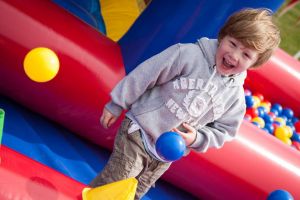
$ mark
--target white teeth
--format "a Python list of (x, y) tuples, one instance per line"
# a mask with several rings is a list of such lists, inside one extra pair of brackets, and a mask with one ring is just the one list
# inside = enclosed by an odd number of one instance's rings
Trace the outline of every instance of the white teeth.
[(229, 65), (233, 65), (229, 62), (228, 62), (225, 60)]
[(233, 64), (229, 62), (224, 58), (223, 61), (224, 65), (229, 68), (233, 68), (235, 66)]

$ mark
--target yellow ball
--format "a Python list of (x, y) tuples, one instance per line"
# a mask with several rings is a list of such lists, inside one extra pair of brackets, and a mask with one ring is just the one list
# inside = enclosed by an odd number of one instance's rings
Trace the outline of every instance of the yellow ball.
[(269, 113), (271, 108), (269, 104), (265, 102), (261, 102), (259, 106), (260, 106), (264, 107), (267, 111), (267, 113)]
[(280, 123), (280, 126), (282, 126), (286, 125), (286, 121), (282, 118), (281, 117), (277, 117), (273, 120)]
[(254, 103), (253, 107), (256, 108), (259, 106), (261, 101), (260, 100), (257, 96), (253, 96), (254, 102)]
[(255, 122), (259, 124), (259, 128), (264, 128), (265, 126), (265, 121), (260, 117), (256, 117), (252, 119), (252, 122)]
[(59, 70), (59, 64), (60, 66), (59, 60), (56, 54), (51, 49), (42, 47), (38, 47), (33, 49), (26, 54), (25, 58), (23, 63), (25, 72), (30, 79), (37, 82), (46, 82), (52, 80), (57, 74)]
[(289, 132), (289, 131), (286, 127), (282, 126), (277, 128), (276, 129), (274, 134), (278, 139), (282, 139), (289, 138), (290, 133)]
[(292, 142), (290, 138), (284, 137), (286, 138), (277, 138), (280, 140), (284, 143), (290, 146), (292, 145)]
[(286, 125), (282, 126), (288, 131), (288, 138), (291, 138), (293, 134), (293, 131), (291, 127)]

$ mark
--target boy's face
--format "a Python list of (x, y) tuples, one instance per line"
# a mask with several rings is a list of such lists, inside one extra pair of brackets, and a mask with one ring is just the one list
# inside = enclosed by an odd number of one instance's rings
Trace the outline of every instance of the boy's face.
[(232, 37), (228, 36), (225, 36), (221, 41), (217, 50), (216, 57), (216, 65), (217, 71), (221, 74), (226, 76), (240, 73), (246, 70), (250, 67), (257, 61), (258, 57), (258, 53), (257, 51), (253, 49), (247, 48), (240, 42), (236, 39)]

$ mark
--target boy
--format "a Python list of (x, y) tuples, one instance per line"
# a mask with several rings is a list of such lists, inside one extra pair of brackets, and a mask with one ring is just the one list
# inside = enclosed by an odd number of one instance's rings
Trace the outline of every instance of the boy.
[(113, 152), (108, 163), (102, 172), (91, 182), (90, 186), (95, 187), (130, 177), (136, 177), (139, 182), (135, 198), (139, 200), (169, 167), (171, 163), (162, 159), (155, 151), (155, 142), (162, 133), (170, 130), (178, 132), (184, 139), (188, 148), (201, 152), (206, 152), (209, 147), (221, 148), (225, 142), (233, 139), (242, 121), (245, 111), (244, 93), (243, 85), (247, 69), (257, 67), (266, 62), (270, 57), (280, 41), (279, 31), (272, 21), (271, 11), (264, 9), (246, 9), (232, 15), (221, 30), (217, 40), (202, 38), (195, 44), (177, 44), (170, 47), (142, 63), (122, 80), (117, 85), (111, 93), (112, 100), (105, 106), (100, 121), (105, 128), (109, 128), (116, 120), (123, 109), (129, 109), (116, 137)]

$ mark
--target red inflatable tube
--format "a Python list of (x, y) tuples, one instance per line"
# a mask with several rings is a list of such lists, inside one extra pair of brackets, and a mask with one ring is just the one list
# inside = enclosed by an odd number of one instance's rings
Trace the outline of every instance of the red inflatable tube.
[(299, 185), (300, 183), (300, 157), (299, 152), (284, 144), (273, 136), (267, 134), (250, 123), (244, 122), (241, 127), (237, 138), (232, 142), (225, 144), (223, 148), (219, 149), (210, 149), (207, 153), (201, 154), (193, 152), (188, 156), (173, 164), (170, 170), (164, 175), (165, 179), (190, 192), (204, 199), (241, 199), (245, 200), (262, 199), (266, 199), (269, 193), (277, 189), (284, 189), (288, 191), (293, 195), (295, 199), (299, 199), (300, 195)]
[(1, 156), (0, 175), (1, 179), (0, 184), (0, 200), (6, 200), (10, 199), (14, 200), (19, 199), (32, 199), (55, 200), (81, 200), (81, 192), (86, 186), (54, 170), (31, 159), (5, 146), (1, 146)]
[[(99, 120), (102, 108), (109, 99), (108, 94), (112, 88), (125, 74), (120, 49), (118, 45), (89, 26), (50, 1), (30, 0), (31, 1), (8, 0), (6, 1), (0, 1), (0, 42), (1, 65), (0, 72), (0, 94), (7, 96), (54, 121), (61, 124), (86, 138), (97, 138), (93, 141), (102, 146), (110, 148), (113, 142), (114, 135), (106, 132), (99, 124)], [(56, 77), (51, 81), (44, 83), (38, 83), (30, 80), (26, 75), (23, 68), (23, 61), (26, 54), (32, 49), (37, 47), (45, 47), (49, 48), (55, 52), (60, 60), (60, 68)], [(116, 128), (110, 132), (114, 133)], [(100, 137), (101, 133), (105, 134)]]
[[(117, 44), (102, 35), (49, 1), (31, 0), (26, 1), (10, 0), (0, 1), (0, 51), (1, 55), (0, 80), (0, 93), (39, 113), (103, 147), (111, 148), (114, 136), (121, 121), (116, 122), (114, 127), (108, 130), (101, 128), (98, 121), (104, 104), (109, 100), (109, 92), (113, 87), (125, 74), (120, 50)], [(164, 176), (164, 179), (201, 198), (210, 199), (266, 199), (267, 195), (276, 189), (284, 189), (290, 192), (296, 199), (300, 199), (300, 165), (299, 152), (285, 145), (275, 138), (266, 134), (248, 122), (244, 122), (235, 141), (226, 144), (221, 150), (211, 149), (206, 153), (202, 154), (193, 152), (188, 156), (176, 162)], [(299, 93), (296, 88), (299, 84), (299, 76), (294, 76), (293, 73), (299, 73), (290, 57), (284, 55), (279, 49), (275, 56), (265, 67), (258, 71), (249, 73), (250, 81), (246, 81), (249, 87), (262, 93), (270, 100), (279, 102), (292, 108), (299, 114), (299, 108), (297, 108)], [(24, 72), (22, 63), (25, 56), (31, 49), (42, 46), (50, 48), (58, 55), (61, 65), (57, 76), (51, 81), (44, 83), (37, 83), (30, 80)]]

